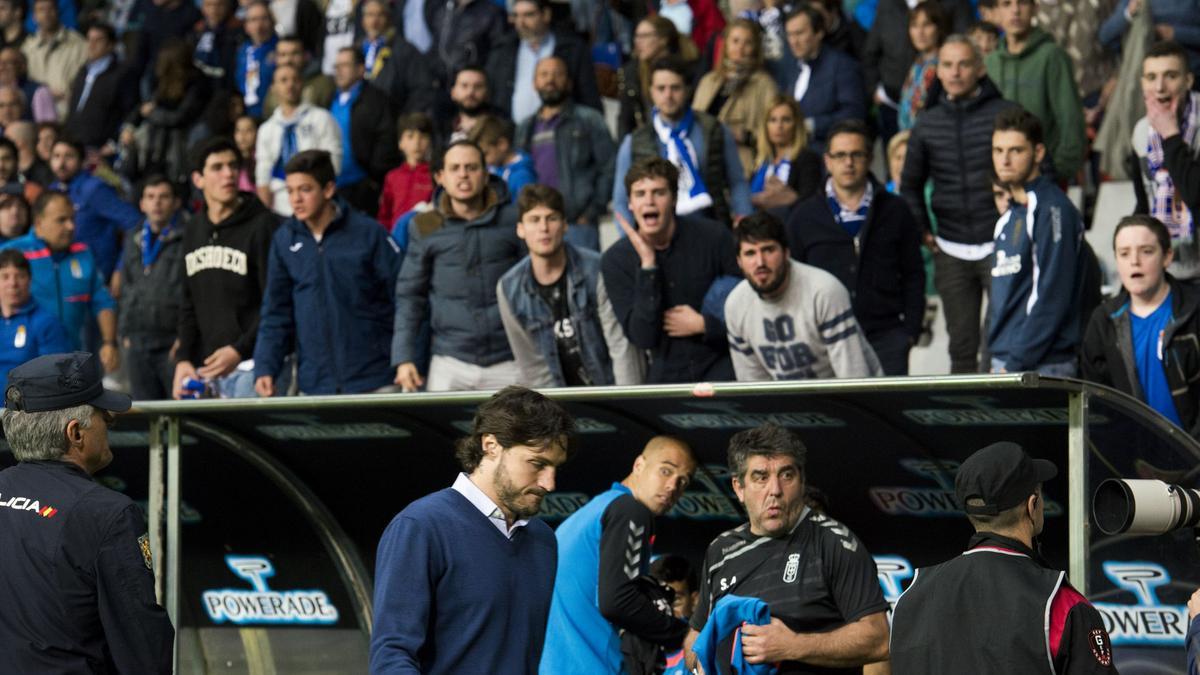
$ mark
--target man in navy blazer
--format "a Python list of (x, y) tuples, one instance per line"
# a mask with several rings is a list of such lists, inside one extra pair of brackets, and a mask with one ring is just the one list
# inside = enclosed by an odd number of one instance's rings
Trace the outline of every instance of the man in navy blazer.
[(823, 153), (829, 131), (835, 123), (845, 119), (866, 119), (867, 109), (860, 65), (854, 58), (840, 51), (822, 44), (825, 34), (825, 17), (810, 4), (802, 4), (786, 17), (785, 28), (790, 52), (773, 67), (775, 78), (782, 92), (791, 95), (799, 102), (809, 132), (810, 148)]

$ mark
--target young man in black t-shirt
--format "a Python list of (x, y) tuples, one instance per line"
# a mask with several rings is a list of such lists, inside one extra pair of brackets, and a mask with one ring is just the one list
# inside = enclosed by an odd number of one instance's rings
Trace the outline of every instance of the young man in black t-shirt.
[[(804, 498), (805, 446), (792, 432), (771, 423), (737, 433), (730, 441), (728, 457), (735, 492), (745, 507), (750, 521), (717, 537), (708, 548), (702, 569), (699, 597), (686, 644), (690, 664), (696, 657), (692, 650), (719, 600), (727, 595), (756, 598), (768, 604), (771, 620), (767, 625), (741, 625), (741, 651), (747, 663), (779, 663), (781, 674), (860, 673), (862, 665), (888, 658), (887, 604), (879, 587), (876, 564), (860, 540), (845, 525), (807, 508)], [(736, 621), (726, 634), (716, 636), (716, 655), (731, 655)], [(720, 673), (731, 673), (729, 657), (717, 658)]]
[(641, 384), (642, 379), (642, 356), (625, 338), (608, 299), (600, 272), (600, 254), (576, 247), (563, 241), (567, 226), (564, 216), (564, 200), (558, 190), (539, 184), (525, 186), (518, 198), (517, 234), (528, 246), (530, 253), (501, 277), (496, 289), (501, 319), (524, 384), (528, 386), (576, 386)]

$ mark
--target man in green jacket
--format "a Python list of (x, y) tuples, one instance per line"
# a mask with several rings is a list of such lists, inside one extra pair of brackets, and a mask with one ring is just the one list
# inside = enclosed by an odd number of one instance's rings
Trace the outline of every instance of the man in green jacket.
[(1005, 34), (998, 48), (984, 58), (988, 75), (996, 84), (1006, 99), (1016, 102), (1039, 118), (1045, 130), (1048, 166), (1043, 166), (1042, 171), (1058, 182), (1074, 178), (1082, 164), (1085, 151), (1085, 126), (1080, 98), (1076, 89), (1071, 61), (1063, 49), (1057, 45), (1049, 34), (1032, 25), (1036, 10), (1036, 0), (998, 0), (998, 11)]

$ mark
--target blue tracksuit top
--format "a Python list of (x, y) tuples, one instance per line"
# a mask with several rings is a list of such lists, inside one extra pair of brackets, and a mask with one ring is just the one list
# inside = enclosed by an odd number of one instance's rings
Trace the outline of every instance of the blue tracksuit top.
[[(623, 485), (615, 482), (609, 490), (595, 497), (565, 520), (556, 530), (560, 562), (556, 576), (545, 645), (539, 672), (543, 675), (562, 673), (621, 673), (623, 661), (618, 633), (601, 613), (598, 602), (601, 526), (603, 515), (613, 501), (631, 491)], [(647, 570), (650, 557), (647, 552), (642, 561)]]
[(76, 241), (86, 244), (90, 248), (101, 277), (107, 283), (118, 263), (121, 254), (120, 231), (127, 232), (139, 227), (144, 219), (143, 215), (129, 203), (121, 199), (110, 185), (90, 174), (81, 172), (65, 185), (61, 182), (52, 183), (51, 188), (66, 192), (73, 203), (75, 210)]
[[(758, 598), (727, 595), (718, 600), (705, 625), (693, 645), (693, 650), (705, 673), (720, 673), (718, 662), (718, 645), (729, 635), (746, 623), (757, 625), (765, 625), (770, 623), (770, 613), (768, 605)], [(770, 675), (777, 672), (777, 668), (769, 664), (749, 664), (744, 661), (740, 639), (734, 641), (730, 664), (734, 673), (741, 675)]]
[(31, 299), (27, 303), (17, 309), (13, 316), (0, 319), (0, 392), (6, 388), (8, 371), (29, 360), (42, 355), (68, 352), (72, 350), (62, 324), (53, 314), (39, 306), (36, 300)]
[(91, 252), (85, 243), (75, 242), (65, 251), (54, 253), (31, 231), (24, 236), (5, 243), (0, 248), (14, 248), (23, 252), (32, 269), (32, 295), (40, 306), (58, 318), (63, 324), (72, 350), (82, 349), (82, 332), (86, 322), (104, 310), (115, 310), (115, 303), (97, 269)]
[(293, 216), (284, 222), (273, 235), (269, 257), (268, 274), (254, 356), (256, 377), (267, 375), (277, 378), (294, 339), (298, 356), (298, 384), (305, 394), (363, 393), (391, 384), (394, 374), (390, 361), (394, 307), (394, 286), (400, 263), (399, 249), (383, 227), (339, 198), (336, 202), (338, 212), (318, 243), (307, 226)]
[(996, 224), (994, 264), (991, 273), (989, 347), (992, 357), (1003, 362), (1008, 373), (1032, 370), (1041, 365), (1072, 361), (1081, 339), (1078, 305), (1084, 273), (1081, 254), (1083, 229), (1080, 215), (1064, 193), (1046, 177), (1041, 176), (1026, 186), (1027, 205), (1014, 204)]

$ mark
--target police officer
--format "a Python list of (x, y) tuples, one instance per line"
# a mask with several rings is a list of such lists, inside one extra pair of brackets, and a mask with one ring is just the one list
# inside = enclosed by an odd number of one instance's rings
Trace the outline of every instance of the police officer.
[(1030, 458), (1018, 444), (1001, 441), (977, 451), (960, 466), (955, 482), (957, 496), (976, 532), (963, 555), (921, 571), (894, 607), (890, 664), (895, 675), (949, 672), (1002, 673), (1114, 673), (1111, 644), (1098, 611), (1066, 581), (1064, 572), (1050, 569), (1033, 548), (1033, 539), (1042, 532), (1044, 518), (1043, 483), (1057, 475), (1056, 467), (1049, 461)]
[(0, 620), (0, 673), (170, 673), (174, 631), (164, 610), (156, 602), (149, 545), (142, 510), (127, 497), (97, 484), (91, 476), (113, 460), (106, 433), (116, 414), (130, 409), (131, 397), (103, 389), (100, 360), (90, 353), (44, 355), (11, 370), (5, 394), (6, 407), (0, 418), (17, 465), (0, 472)]

